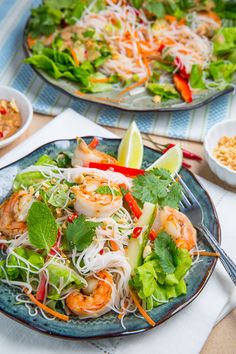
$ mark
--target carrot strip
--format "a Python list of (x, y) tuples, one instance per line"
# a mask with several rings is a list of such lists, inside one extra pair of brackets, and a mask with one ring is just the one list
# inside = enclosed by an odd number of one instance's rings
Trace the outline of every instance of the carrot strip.
[(105, 83), (109, 82), (109, 78), (99, 78), (101, 79), (96, 78), (92, 78), (89, 80), (95, 83)]
[(133, 89), (143, 84), (147, 81), (147, 77), (144, 77), (144, 78), (133, 84), (126, 88), (120, 92), (119, 92), (118, 96), (120, 96)]
[(143, 58), (143, 62), (146, 68), (148, 78), (149, 77), (151, 76), (151, 72), (148, 61), (144, 56)]
[(130, 290), (130, 293), (132, 298), (140, 313), (153, 328), (155, 326), (155, 322), (152, 319), (147, 313), (144, 309), (140, 304), (138, 300), (138, 299), (134, 293)]
[(216, 257), (220, 257), (220, 254), (218, 253), (203, 251), (195, 251), (191, 253), (193, 254), (191, 255), (198, 256), (196, 255), (203, 256)]
[(27, 37), (27, 43), (30, 49), (31, 49), (36, 42), (37, 40), (32, 38), (29, 34)]
[(115, 241), (111, 240), (109, 241), (111, 246), (111, 247), (113, 251), (119, 251), (120, 249), (118, 245)]
[(39, 301), (30, 293), (29, 294), (26, 288), (23, 288), (24, 293), (27, 295), (32, 302), (44, 311), (59, 319), (63, 321), (67, 321), (69, 320), (69, 316), (65, 315), (62, 314), (53, 310), (44, 304)]
[(72, 48), (70, 48), (70, 51), (72, 56), (74, 60), (76, 65), (78, 66), (79, 65), (79, 61), (76, 54), (75, 50)]
[(176, 22), (176, 17), (171, 15), (165, 15), (164, 17), (167, 22), (172, 23)]

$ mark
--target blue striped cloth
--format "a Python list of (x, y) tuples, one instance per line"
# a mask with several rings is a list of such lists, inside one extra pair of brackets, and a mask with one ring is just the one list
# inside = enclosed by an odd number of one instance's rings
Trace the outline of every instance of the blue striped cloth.
[(216, 123), (226, 119), (233, 119), (236, 111), (236, 98), (231, 95), (224, 96), (204, 107), (193, 111), (169, 113), (164, 113), (146, 112), (140, 113), (124, 112), (117, 109), (104, 107), (98, 104), (93, 104), (85, 102), (79, 99), (73, 99), (47, 84), (42, 79), (37, 76), (29, 65), (21, 63), (25, 56), (22, 44), (24, 26), (30, 14), (30, 8), (37, 6), (41, 2), (38, 0), (26, 0), (22, 1), (10, 0), (0, 0), (1, 25), (0, 38), (0, 77), (1, 84), (9, 85), (17, 89), (26, 94), (32, 103), (35, 112), (52, 115), (57, 115), (66, 108), (70, 107), (83, 115), (99, 124), (114, 127), (123, 128), (127, 128), (132, 120), (136, 120), (139, 127), (142, 132), (184, 139), (199, 141), (203, 140), (207, 130)]

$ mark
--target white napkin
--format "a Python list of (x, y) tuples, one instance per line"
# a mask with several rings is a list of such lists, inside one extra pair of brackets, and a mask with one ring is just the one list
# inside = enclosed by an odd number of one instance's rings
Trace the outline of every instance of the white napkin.
[[(197, 299), (186, 308), (163, 324), (156, 328), (146, 333), (123, 338), (119, 338), (84, 342), (67, 341), (60, 339), (51, 338), (32, 332), (1, 315), (0, 320), (0, 333), (1, 353), (14, 354), (53, 354), (82, 353), (133, 354), (150, 353), (167, 354), (171, 353), (180, 354), (192, 354), (199, 353), (213, 326), (236, 306), (236, 293), (233, 284), (219, 261), (212, 277)], [(117, 136), (88, 120), (69, 108), (32, 136), (0, 159), (0, 168), (16, 160), (45, 143), (56, 139), (73, 138), (77, 135), (79, 136), (94, 135), (113, 138)], [(212, 198), (216, 207), (221, 224), (222, 232), (222, 244), (225, 250), (232, 258), (236, 259), (236, 240), (234, 231), (234, 223), (231, 210), (236, 210), (236, 200), (235, 195), (199, 177), (201, 182), (207, 190)]]

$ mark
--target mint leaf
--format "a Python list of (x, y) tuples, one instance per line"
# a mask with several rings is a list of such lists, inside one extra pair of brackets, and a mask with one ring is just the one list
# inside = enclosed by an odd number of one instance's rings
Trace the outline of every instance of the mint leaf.
[(72, 223), (69, 223), (66, 232), (66, 237), (69, 244), (71, 248), (72, 248), (76, 247), (78, 251), (82, 251), (88, 247), (91, 243), (95, 234), (95, 229), (102, 223), (87, 221), (84, 215), (79, 215), (79, 217), (75, 219)]
[(117, 196), (122, 195), (116, 190), (111, 188), (107, 185), (101, 185), (103, 186), (99, 186), (95, 191), (95, 193), (97, 193), (103, 195), (112, 195), (112, 191), (115, 196)]
[(175, 244), (175, 243), (169, 235), (165, 232), (160, 232), (155, 240), (154, 245), (154, 250), (157, 257), (164, 272), (167, 273), (174, 273), (175, 269), (177, 265), (178, 250)]
[(47, 250), (48, 253), (51, 248), (55, 243), (57, 238), (57, 233), (58, 231), (56, 222), (49, 208), (42, 202), (37, 201), (32, 204), (29, 210), (27, 219), (29, 238), (30, 242), (34, 247)]

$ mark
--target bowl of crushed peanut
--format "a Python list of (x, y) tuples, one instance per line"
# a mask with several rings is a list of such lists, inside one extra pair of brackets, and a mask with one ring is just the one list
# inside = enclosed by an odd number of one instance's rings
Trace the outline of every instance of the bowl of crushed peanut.
[(31, 122), (33, 113), (32, 106), (27, 97), (23, 94), (14, 88), (0, 85), (0, 148), (4, 147), (11, 143), (22, 135), (26, 130)]
[(236, 187), (236, 120), (229, 120), (217, 124), (212, 127), (208, 132), (205, 138), (204, 144), (205, 154), (206, 159), (212, 172), (216, 174), (221, 180), (231, 186)]

